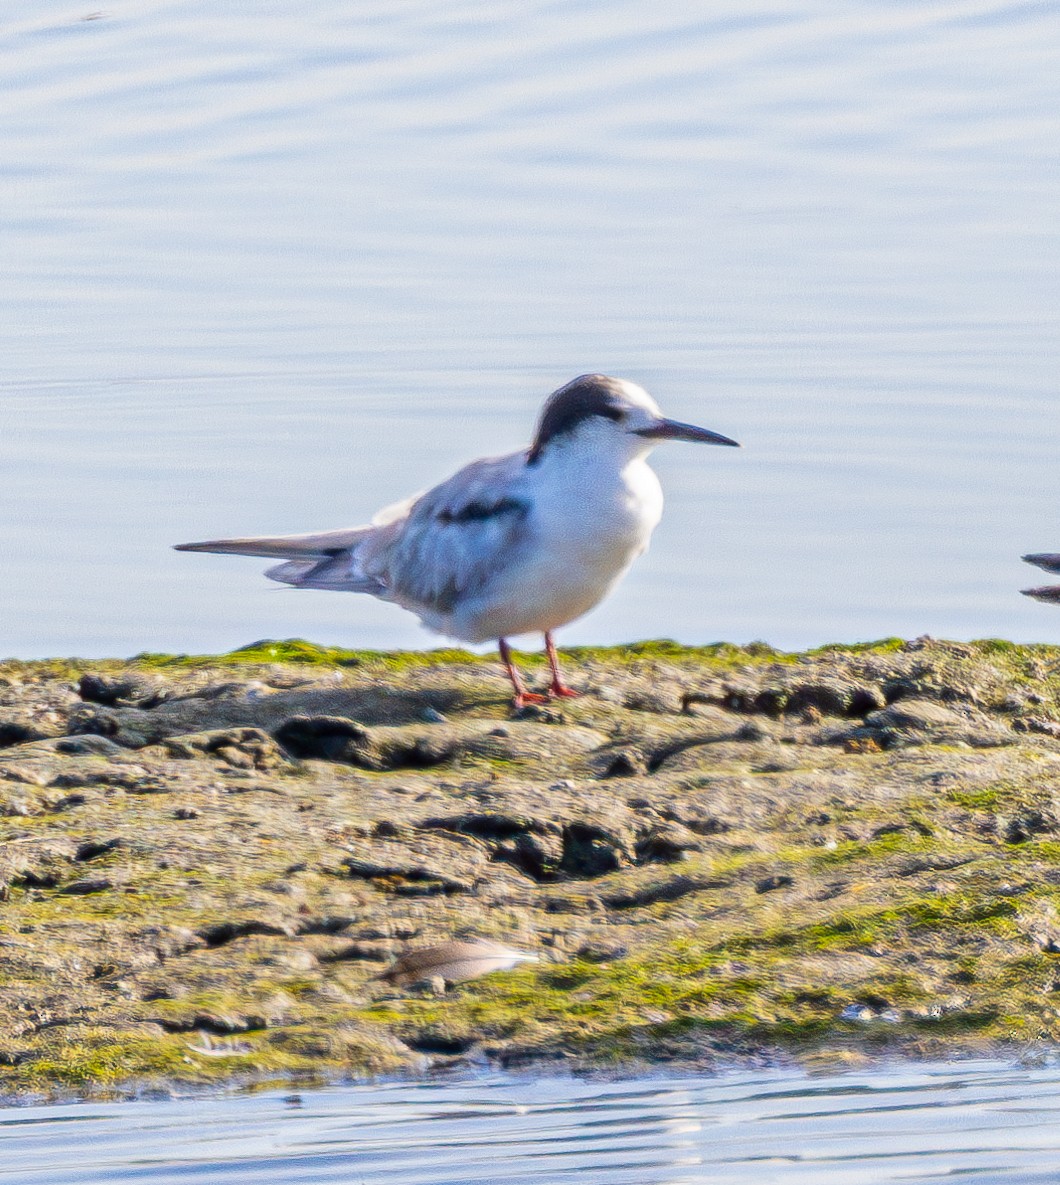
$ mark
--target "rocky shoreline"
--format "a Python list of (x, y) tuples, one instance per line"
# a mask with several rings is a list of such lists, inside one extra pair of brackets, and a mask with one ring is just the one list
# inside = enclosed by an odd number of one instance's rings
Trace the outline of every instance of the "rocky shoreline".
[[(565, 664), (581, 698), (513, 714), (495, 663), (458, 652), (374, 654), (268, 641), (222, 657), (144, 655), (128, 661), (0, 662), (0, 1090), (7, 1098), (250, 1081), (315, 1081), (485, 1061), (508, 1066), (550, 1061), (586, 1066), (790, 1056), (828, 1061), (890, 1051), (927, 1056), (1055, 1048), (1060, 1031), (1060, 647), (920, 639), (783, 654), (764, 645), (682, 648), (666, 642), (567, 653)], [(408, 947), (475, 935), (537, 955), (540, 961), (448, 989), (398, 989), (377, 977)]]

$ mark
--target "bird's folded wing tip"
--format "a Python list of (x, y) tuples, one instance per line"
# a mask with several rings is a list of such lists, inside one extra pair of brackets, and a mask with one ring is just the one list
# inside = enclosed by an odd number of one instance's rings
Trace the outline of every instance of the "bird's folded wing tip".
[(1060, 603), (1060, 586), (1044, 586), (1020, 590), (1022, 595), (1027, 596), (1042, 601), (1053, 603)]
[[(239, 554), (242, 549), (236, 550), (241, 541), (237, 540), (213, 540), (211, 541), (201, 541), (172, 545), (173, 550), (188, 552), (217, 553), (221, 554), (232, 553)], [(247, 554), (254, 554), (252, 551)]]

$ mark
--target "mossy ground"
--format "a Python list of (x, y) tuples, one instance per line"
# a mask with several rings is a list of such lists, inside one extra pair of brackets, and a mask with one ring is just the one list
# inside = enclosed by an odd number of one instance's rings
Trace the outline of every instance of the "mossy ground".
[[(683, 648), (667, 642), (568, 652), (571, 676), (584, 698), (513, 719), (493, 660), (457, 651), (387, 654), (266, 641), (221, 657), (146, 655), (127, 661), (0, 663), (0, 725), (14, 741), (0, 751), (0, 1089), (10, 1094), (117, 1090), (152, 1083), (304, 1079), (410, 1070), (474, 1053), (507, 1063), (560, 1056), (587, 1064), (889, 1049), (932, 1055), (1056, 1044), (1060, 1026), (1060, 649), (992, 641), (962, 644), (893, 640), (786, 655), (765, 645)], [(400, 949), (472, 932), (538, 953), (541, 962), (434, 994), (395, 991), (373, 978)], [(356, 720), (364, 735), (339, 759), (291, 754), (271, 740), (289, 717)], [(88, 671), (118, 687), (110, 704), (84, 703), (73, 686)]]

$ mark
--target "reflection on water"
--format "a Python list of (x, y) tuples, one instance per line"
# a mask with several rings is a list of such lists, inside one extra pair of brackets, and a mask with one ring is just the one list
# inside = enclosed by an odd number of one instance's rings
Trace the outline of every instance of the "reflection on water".
[(596, 368), (642, 381), (673, 416), (711, 426), (744, 442), (741, 454), (673, 446), (656, 454), (670, 503), (651, 552), (609, 604), (563, 634), (571, 643), (669, 634), (688, 641), (764, 637), (782, 646), (885, 635), (1056, 637), (1060, 615), (1021, 599), (1019, 552), (1060, 547), (1060, 419), (1056, 416), (1060, 82), (1060, 11), (1055, 6), (937, 0), (821, 2), (471, 0), (463, 5), (317, 0), (299, 8), (115, 0), (99, 13), (22, 0), (0, 51), (3, 284), (0, 288), (1, 653), (26, 654), (220, 648), (293, 633), (347, 645), (422, 645), (412, 618), (364, 599), (273, 589), (253, 562), (172, 555), (167, 545), (187, 538), (308, 530), (354, 523), (475, 455), (525, 444), (542, 395), (576, 373)]
[(980, 1063), (892, 1067), (818, 1078), (778, 1071), (610, 1082), (489, 1076), (473, 1081), (346, 1087), (292, 1096), (279, 1092), (238, 1098), (20, 1108), (0, 1113), (0, 1179), (23, 1185), (175, 1185), (189, 1181), (305, 1185), (492, 1185), (497, 1182), (598, 1182), (602, 1185), (767, 1185), (874, 1185), (879, 1182), (924, 1182), (953, 1177), (977, 1183), (1056, 1182), (1060, 1140), (1060, 1071)]

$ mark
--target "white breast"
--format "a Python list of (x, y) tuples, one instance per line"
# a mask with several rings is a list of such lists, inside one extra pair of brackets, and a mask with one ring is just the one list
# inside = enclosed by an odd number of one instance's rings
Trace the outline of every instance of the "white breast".
[(451, 625), (454, 635), (473, 641), (555, 629), (585, 614), (607, 595), (637, 556), (644, 551), (661, 516), (663, 500), (658, 478), (641, 457), (630, 460), (621, 470), (577, 462), (579, 458), (569, 458), (573, 463), (527, 470), (526, 493), (533, 507), (528, 525), (533, 538), (518, 564), (497, 572), (483, 596), (465, 604), (453, 614)]

